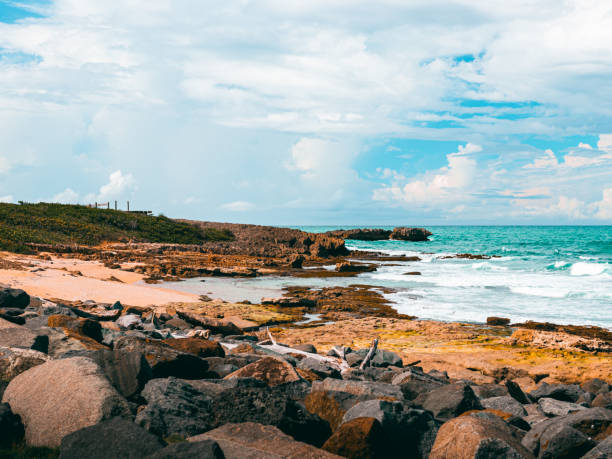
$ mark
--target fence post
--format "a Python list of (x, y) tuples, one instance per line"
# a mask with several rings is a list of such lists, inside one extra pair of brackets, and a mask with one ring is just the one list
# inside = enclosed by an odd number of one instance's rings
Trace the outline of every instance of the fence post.
[(117, 210), (117, 202), (115, 199), (114, 204), (114, 210)]
[(129, 205), (129, 201), (127, 201), (127, 209), (128, 213), (130, 209)]

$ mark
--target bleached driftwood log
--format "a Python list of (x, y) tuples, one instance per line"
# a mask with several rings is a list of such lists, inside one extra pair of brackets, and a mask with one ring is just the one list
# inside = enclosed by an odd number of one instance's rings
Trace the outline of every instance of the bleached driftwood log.
[(378, 338), (374, 339), (370, 348), (366, 356), (362, 362), (359, 368), (364, 371), (365, 367), (369, 365), (369, 361), (373, 358), (377, 348), (378, 344)]

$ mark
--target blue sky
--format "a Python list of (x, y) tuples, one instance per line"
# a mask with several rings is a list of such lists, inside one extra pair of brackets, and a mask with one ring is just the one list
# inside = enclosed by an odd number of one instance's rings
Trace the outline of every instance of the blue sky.
[(125, 202), (171, 216), (252, 223), (289, 224), (612, 224), (612, 35), (612, 6), (609, 2), (544, 0), (515, 2), (362, 0), (261, 1), (133, 0), (129, 2), (88, 0), (19, 1), (0, 0), (0, 201)]

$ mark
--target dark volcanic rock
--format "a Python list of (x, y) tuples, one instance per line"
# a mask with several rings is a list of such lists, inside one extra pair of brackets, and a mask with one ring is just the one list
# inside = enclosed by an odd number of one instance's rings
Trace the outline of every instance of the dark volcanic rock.
[(508, 391), (508, 394), (518, 401), (519, 403), (524, 404), (529, 404), (530, 400), (526, 394), (523, 391), (518, 384), (511, 380), (506, 380), (505, 385)]
[(86, 458), (91, 459), (122, 458), (142, 458), (164, 448), (159, 439), (131, 421), (117, 417), (77, 431), (66, 436), (62, 439), (60, 449), (60, 459), (79, 459)]
[(404, 371), (395, 376), (392, 380), (392, 384), (396, 385), (400, 387), (404, 396), (408, 400), (413, 400), (422, 394), (429, 392), (442, 386), (449, 383), (440, 379), (424, 373), (424, 372), (414, 367), (407, 367)]
[(180, 318), (193, 325), (198, 326), (210, 331), (214, 334), (220, 334), (224, 336), (231, 335), (244, 335), (243, 331), (233, 323), (228, 321), (206, 317), (198, 314), (181, 311), (177, 311), (177, 313)]
[(369, 400), (357, 404), (347, 411), (343, 418), (343, 423), (339, 429), (345, 424), (359, 418), (374, 418), (379, 422), (388, 439), (387, 447), (389, 452), (395, 457), (427, 457), (435, 439), (438, 428), (438, 425), (429, 412), (421, 410), (411, 409), (405, 410), (403, 404), (399, 402), (391, 402), (383, 400)]
[(433, 235), (431, 232), (423, 228), (416, 228), (396, 227), (390, 235), (390, 239), (395, 240), (418, 241), (427, 241), (429, 236)]
[(612, 457), (612, 434), (604, 440), (582, 457), (582, 459), (608, 459)]
[(163, 438), (176, 433), (184, 437), (195, 435), (210, 429), (213, 425), (211, 408), (212, 398), (202, 393), (187, 382), (172, 378), (155, 379), (148, 382), (141, 394), (148, 404), (137, 414), (135, 422), (150, 432)]
[[(612, 423), (612, 410), (608, 410), (603, 408), (592, 408), (579, 411), (565, 416), (553, 418), (533, 425), (531, 430), (526, 434), (521, 443), (536, 455), (542, 455), (551, 445), (574, 444), (573, 442), (568, 442), (566, 437), (577, 439), (582, 438), (571, 431), (558, 426), (567, 426), (580, 432), (587, 437), (596, 441), (600, 441), (609, 435), (609, 430)], [(547, 434), (550, 428), (551, 433)]]
[(152, 368), (154, 378), (163, 378), (171, 376), (187, 379), (201, 379), (207, 376), (208, 363), (204, 360), (196, 356), (178, 351), (158, 340), (154, 340), (147, 338), (140, 338), (132, 336), (125, 336), (115, 341), (114, 349), (140, 353), (144, 355)]
[(117, 349), (112, 351), (103, 350), (91, 352), (90, 356), (102, 369), (115, 388), (125, 397), (129, 399), (139, 394), (146, 384), (153, 376), (152, 370), (145, 357), (140, 352), (133, 352)]
[(329, 377), (332, 378), (341, 378), (340, 372), (335, 368), (318, 359), (308, 357), (303, 359), (298, 363), (297, 368), (311, 371), (323, 378)]
[(328, 235), (344, 239), (355, 240), (369, 241), (388, 240), (392, 232), (393, 231), (381, 229), (352, 229), (350, 230), (336, 230), (327, 232)]
[(186, 442), (180, 442), (172, 444), (146, 457), (146, 459), (225, 459), (225, 455), (217, 442), (213, 440), (203, 440), (195, 442), (190, 441)]
[(84, 318), (75, 318), (64, 315), (56, 314), (48, 317), (48, 327), (67, 329), (71, 330), (81, 335), (86, 336), (98, 342), (102, 342), (103, 338), (101, 330), (101, 325), (95, 320)]
[(262, 381), (271, 386), (281, 385), (286, 383), (300, 381), (301, 378), (292, 365), (283, 359), (272, 357), (265, 357), (240, 369), (226, 376), (225, 379), (240, 378), (253, 378)]
[(576, 402), (582, 393), (582, 389), (577, 385), (559, 384), (549, 384), (542, 382), (538, 388), (530, 393), (530, 396), (536, 401), (543, 397), (550, 398), (562, 401), (572, 402)]
[(442, 386), (427, 393), (422, 394), (414, 400), (416, 404), (432, 412), (436, 418), (443, 420), (448, 420), (457, 416), (467, 411), (482, 409), (480, 402), (469, 385), (458, 383)]
[(8, 448), (22, 440), (24, 433), (24, 427), (19, 416), (14, 414), (7, 403), (0, 403), (0, 448)]
[(30, 301), (30, 296), (24, 291), (20, 289), (8, 288), (0, 288), (0, 308), (17, 308), (24, 309), (29, 305)]
[(527, 413), (522, 405), (511, 396), (507, 395), (508, 396), (502, 396), (489, 398), (481, 400), (481, 403), (483, 407), (490, 409), (502, 411), (519, 417), (528, 415)]
[(376, 271), (376, 266), (371, 265), (361, 264), (350, 262), (340, 262), (336, 264), (336, 271), (339, 272), (353, 273), (368, 272)]
[(193, 384), (173, 378), (151, 380), (141, 394), (149, 404), (136, 416), (136, 422), (157, 435), (166, 436), (175, 433), (185, 436), (195, 435), (228, 423), (241, 422), (254, 422), (277, 426), (284, 432), (301, 441), (320, 446), (332, 434), (328, 424), (317, 416), (310, 413), (293, 399), (291, 384), (275, 387), (268, 387), (259, 381), (251, 379), (226, 380), (218, 383), (193, 381)]
[(493, 317), (487, 317), (486, 321), (487, 325), (500, 326), (505, 326), (510, 324), (510, 320), (509, 318), (505, 318), (492, 316)]

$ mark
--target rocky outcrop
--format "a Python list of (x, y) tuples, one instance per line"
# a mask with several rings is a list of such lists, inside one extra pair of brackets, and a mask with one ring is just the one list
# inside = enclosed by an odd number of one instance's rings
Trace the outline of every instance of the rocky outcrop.
[(325, 233), (331, 236), (350, 240), (375, 241), (382, 240), (388, 240), (392, 232), (391, 230), (377, 229), (352, 229), (348, 230), (338, 230), (330, 231)]
[(216, 341), (198, 338), (172, 338), (163, 340), (163, 343), (179, 351), (195, 355), (199, 357), (224, 357), (225, 353), (221, 345)]
[(390, 239), (395, 240), (413, 241), (418, 242), (423, 241), (427, 241), (428, 239), (433, 233), (423, 228), (418, 228), (396, 227), (390, 235)]
[(462, 383), (456, 383), (454, 384), (444, 385), (429, 392), (419, 395), (414, 401), (416, 405), (421, 406), (425, 409), (432, 412), (436, 418), (445, 421), (458, 416), (467, 411), (482, 409), (482, 406), (470, 386)]
[(75, 357), (60, 360), (50, 361), (30, 369), (14, 378), (9, 384), (3, 396), (3, 402), (8, 403), (13, 411), (20, 416), (25, 426), (25, 438), (28, 445), (58, 447), (63, 437), (82, 428), (94, 425), (106, 419), (116, 416), (129, 416), (129, 408), (127, 403), (112, 386), (98, 365), (88, 358)]

